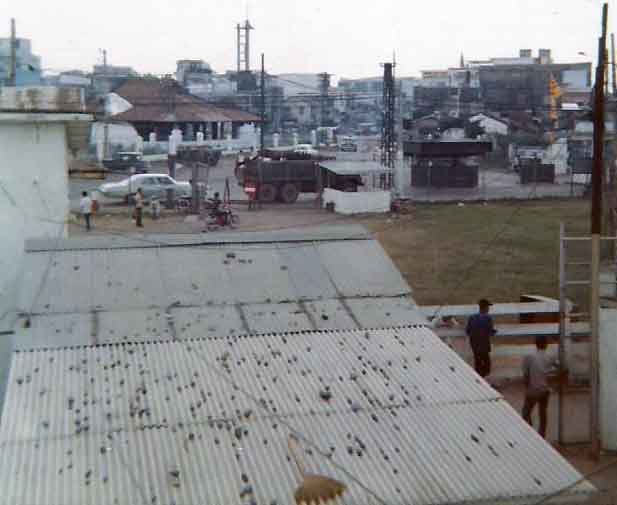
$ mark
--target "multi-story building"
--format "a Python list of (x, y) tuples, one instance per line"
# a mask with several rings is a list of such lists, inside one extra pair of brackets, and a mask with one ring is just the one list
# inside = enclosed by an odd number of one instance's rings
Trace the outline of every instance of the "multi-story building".
[[(31, 86), (40, 85), (42, 81), (41, 64), (41, 58), (32, 53), (31, 44), (30, 40), (22, 38), (15, 38), (16, 67), (15, 82), (15, 86)], [(0, 38), (0, 84), (8, 84), (8, 79), (10, 74), (11, 58), (11, 38)]]
[(198, 60), (181, 60), (177, 61), (176, 80), (192, 94), (204, 98), (215, 98), (233, 95), (238, 91), (238, 83), (226, 75), (215, 74), (210, 65), (202, 60)]
[[(547, 120), (550, 108), (549, 84), (553, 78), (564, 94), (575, 96), (583, 96), (591, 92), (591, 63), (554, 63), (550, 49), (540, 49), (535, 57), (531, 49), (521, 49), (518, 56), (493, 58), (485, 60), (471, 60), (464, 62), (458, 67), (441, 70), (424, 71), (419, 86), (415, 91), (414, 107), (416, 117), (437, 111), (451, 115), (479, 112), (478, 105), (486, 111), (507, 114), (518, 112), (526, 112), (536, 117)], [(468, 111), (461, 111), (461, 103), (469, 103)]]
[(123, 84), (128, 79), (132, 77), (137, 77), (138, 73), (130, 66), (100, 65), (94, 65), (93, 72), (91, 77), (92, 81), (92, 88), (91, 90), (94, 96), (102, 96), (112, 91)]

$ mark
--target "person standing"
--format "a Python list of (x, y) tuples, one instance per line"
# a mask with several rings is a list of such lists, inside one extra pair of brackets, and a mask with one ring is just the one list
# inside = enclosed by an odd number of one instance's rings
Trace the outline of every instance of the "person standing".
[(540, 435), (544, 438), (546, 437), (548, 405), (550, 394), (550, 390), (548, 386), (547, 376), (550, 371), (558, 366), (558, 361), (556, 356), (551, 356), (546, 353), (547, 345), (547, 340), (545, 336), (541, 335), (536, 337), (536, 352), (532, 354), (525, 356), (522, 367), (525, 386), (525, 398), (522, 415), (524, 419), (533, 427), (533, 422), (531, 416), (536, 405), (538, 405), (540, 424), (538, 431)]
[(487, 299), (482, 299), (478, 302), (479, 308), (479, 313), (474, 315), (469, 318), (466, 326), (466, 334), (468, 335), (474, 358), (474, 367), (476, 371), (480, 376), (485, 377), (489, 375), (491, 371), (491, 360), (490, 356), (491, 348), (491, 337), (496, 334), (492, 317), (488, 314), (491, 304)]
[(135, 211), (136, 227), (143, 227), (142, 219), (143, 217), (143, 208), (144, 200), (143, 193), (140, 187), (135, 194)]
[(88, 195), (87, 191), (82, 191), (82, 197), (80, 201), (80, 212), (83, 216), (85, 221), (87, 231), (91, 231), (91, 219), (92, 213), (93, 203), (92, 199)]

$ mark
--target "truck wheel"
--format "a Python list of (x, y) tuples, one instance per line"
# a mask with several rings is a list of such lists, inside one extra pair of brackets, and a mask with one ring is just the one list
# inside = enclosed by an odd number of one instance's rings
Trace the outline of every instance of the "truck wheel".
[(259, 198), (261, 202), (267, 203), (271, 203), (275, 201), (277, 196), (277, 189), (275, 185), (269, 184), (263, 184), (259, 190)]
[(289, 204), (293, 203), (298, 200), (299, 193), (298, 189), (296, 185), (291, 183), (287, 183), (281, 188), (280, 197), (283, 202)]

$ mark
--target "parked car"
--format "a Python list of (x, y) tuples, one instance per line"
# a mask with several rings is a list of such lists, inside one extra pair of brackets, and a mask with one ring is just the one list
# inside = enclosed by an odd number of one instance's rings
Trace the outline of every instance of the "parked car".
[[(98, 189), (99, 193), (107, 198), (114, 199), (128, 200), (141, 188), (145, 199), (149, 200), (153, 198), (161, 200), (167, 198), (167, 189), (173, 189), (175, 198), (190, 198), (192, 194), (192, 188), (190, 182), (186, 181), (177, 181), (166, 174), (136, 174), (118, 182), (101, 184)], [(200, 182), (200, 187), (206, 199), (210, 197), (210, 189)]]
[(297, 153), (301, 153), (313, 156), (315, 156), (319, 154), (318, 150), (314, 149), (312, 145), (310, 144), (299, 144), (294, 147), (293, 151)]
[(110, 159), (103, 159), (103, 166), (112, 171), (131, 171), (132, 168), (135, 173), (147, 173), (147, 164), (142, 157), (142, 153), (138, 152), (118, 152)]
[(339, 146), (339, 150), (343, 152), (356, 152), (358, 151), (358, 147), (351, 137), (344, 137), (341, 142)]

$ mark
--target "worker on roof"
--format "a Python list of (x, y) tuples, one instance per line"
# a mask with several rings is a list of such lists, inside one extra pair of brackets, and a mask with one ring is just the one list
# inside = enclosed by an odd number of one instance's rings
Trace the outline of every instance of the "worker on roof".
[(483, 298), (478, 303), (479, 309), (479, 313), (474, 315), (469, 318), (466, 326), (466, 333), (469, 338), (474, 357), (474, 367), (477, 373), (483, 377), (489, 376), (491, 369), (491, 360), (490, 356), (491, 350), (491, 338), (496, 332), (492, 318), (489, 314), (491, 303), (489, 300)]

